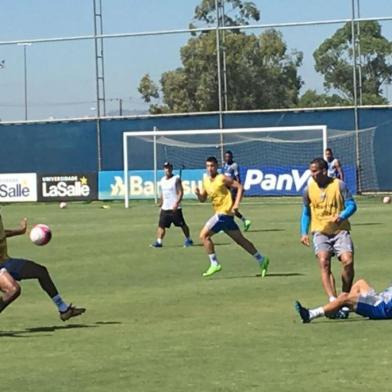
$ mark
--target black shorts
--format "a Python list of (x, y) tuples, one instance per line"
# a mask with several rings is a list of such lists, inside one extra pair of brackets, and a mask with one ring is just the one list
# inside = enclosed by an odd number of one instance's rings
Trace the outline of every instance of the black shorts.
[(172, 222), (175, 226), (180, 227), (184, 226), (186, 224), (181, 209), (177, 209), (176, 211), (170, 210), (161, 210), (159, 220), (159, 227), (164, 228), (168, 228), (171, 226)]

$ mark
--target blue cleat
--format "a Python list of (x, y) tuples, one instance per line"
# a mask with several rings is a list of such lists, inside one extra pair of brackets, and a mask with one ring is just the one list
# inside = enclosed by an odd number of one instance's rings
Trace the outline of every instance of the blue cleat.
[(192, 246), (194, 244), (192, 240), (190, 239), (186, 239), (184, 242), (184, 248), (186, 248)]
[(295, 301), (295, 305), (294, 303), (295, 309), (300, 316), (301, 318), (303, 323), (310, 323), (310, 316), (309, 311), (307, 308), (303, 307), (299, 301)]
[(154, 243), (150, 245), (150, 247), (157, 248), (161, 248), (163, 247), (162, 243), (158, 243), (156, 240)]

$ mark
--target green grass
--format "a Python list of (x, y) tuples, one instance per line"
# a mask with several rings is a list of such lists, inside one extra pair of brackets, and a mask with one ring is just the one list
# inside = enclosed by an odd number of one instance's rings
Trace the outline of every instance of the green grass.
[[(1, 210), (6, 227), (16, 226), (22, 217), (29, 216), (31, 223), (48, 223), (55, 234), (50, 245), (36, 248), (26, 237), (10, 238), (9, 247), (11, 256), (31, 258), (47, 266), (65, 299), (89, 308), (86, 314), (68, 323), (60, 322), (54, 306), (34, 281), (23, 282), (23, 295), (0, 316), (1, 372), (1, 390), (26, 391), (141, 391), (195, 391), (200, 392), (225, 391), (390, 391), (391, 381), (389, 335), (392, 323), (386, 321), (369, 321), (352, 314), (346, 322), (320, 319), (308, 325), (301, 324), (293, 309), (293, 301), (298, 298), (306, 305), (315, 306), (325, 302), (317, 265), (311, 250), (299, 244), (298, 224), (300, 209), (300, 199), (267, 199), (245, 201), (241, 210), (254, 221), (247, 236), (263, 252), (271, 257), (270, 276), (263, 280), (257, 277), (258, 268), (254, 260), (222, 234), (216, 236), (217, 252), (223, 271), (208, 280), (200, 276), (209, 264), (202, 247), (182, 248), (183, 237), (177, 228), (169, 230), (162, 249), (148, 248), (154, 237), (159, 209), (147, 203), (136, 203), (127, 211), (118, 203), (111, 203), (111, 209), (99, 209), (101, 203), (83, 204), (74, 202), (64, 211), (54, 204), (8, 205)], [(381, 204), (379, 199), (359, 199), (359, 210), (353, 219), (352, 233), (356, 248), (356, 277), (365, 277), (380, 289), (388, 285), (391, 278), (391, 206)], [(191, 203), (185, 206), (184, 213), (195, 240), (202, 225), (211, 213), (210, 206)], [(334, 261), (334, 271), (338, 274), (341, 266)]]

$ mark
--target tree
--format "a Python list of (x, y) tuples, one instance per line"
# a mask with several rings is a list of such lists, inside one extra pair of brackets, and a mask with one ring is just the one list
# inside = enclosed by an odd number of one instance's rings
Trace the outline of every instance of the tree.
[[(368, 22), (360, 22), (360, 33), (357, 45), (359, 44), (361, 54), (360, 58), (362, 78), (361, 76), (363, 104), (380, 104), (387, 103), (386, 99), (383, 95), (382, 84), (392, 82), (392, 43), (387, 40), (381, 33), (381, 27), (379, 23), (375, 21)], [(334, 89), (345, 99), (353, 103), (353, 54), (351, 42), (352, 38), (351, 23), (347, 23), (341, 28), (337, 30), (333, 36), (324, 41), (314, 53), (314, 57), (316, 64), (314, 69), (324, 75), (324, 86), (328, 89)], [(359, 72), (357, 72), (357, 93), (359, 97)]]
[(330, 95), (323, 93), (319, 94), (314, 90), (310, 89), (305, 92), (300, 98), (298, 103), (298, 107), (304, 107), (302, 108), (311, 107), (323, 107), (344, 106), (352, 104), (349, 100), (345, 99), (340, 96), (336, 94)]
[[(246, 34), (237, 30), (225, 32), (225, 49), (227, 70), (228, 96), (228, 109), (233, 110), (245, 110), (271, 108), (294, 107), (298, 102), (298, 94), (302, 84), (298, 69), (302, 62), (302, 53), (294, 51), (289, 53), (281, 33), (271, 28), (258, 36), (253, 34)], [(182, 66), (174, 70), (163, 73), (160, 80), (163, 105), (150, 105), (150, 112), (154, 113), (167, 112), (193, 112), (218, 110), (218, 79), (216, 61), (216, 37), (215, 32), (207, 31), (191, 38), (185, 46), (180, 51)], [(231, 23), (244, 23), (243, 18), (260, 17), (255, 11), (250, 12), (252, 3), (235, 0), (225, 0), (238, 8), (238, 14), (232, 13)], [(195, 18), (209, 22), (213, 21), (213, 11), (215, 2), (204, 0), (195, 12)], [(149, 91), (150, 84), (140, 84), (139, 89), (146, 102), (150, 102), (153, 97)]]

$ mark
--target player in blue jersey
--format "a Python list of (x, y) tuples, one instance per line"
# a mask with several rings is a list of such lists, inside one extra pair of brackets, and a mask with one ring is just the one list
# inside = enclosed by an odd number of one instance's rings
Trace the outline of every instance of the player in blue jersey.
[[(239, 166), (233, 159), (233, 153), (229, 150), (224, 153), (224, 164), (222, 168), (222, 174), (237, 182), (241, 183), (240, 175), (239, 170)], [(237, 208), (234, 213), (237, 218), (241, 219), (244, 227), (244, 231), (248, 231), (251, 225), (251, 221), (243, 216)], [(237, 188), (230, 189), (233, 201), (236, 200)]]
[(339, 314), (339, 310), (346, 306), (356, 313), (364, 317), (375, 320), (388, 319), (392, 319), (392, 285), (378, 294), (365, 280), (361, 279), (356, 282), (352, 287), (349, 293), (342, 292), (336, 300), (318, 308), (310, 309), (303, 307), (300, 302), (296, 301), (295, 304), (295, 308), (304, 323), (310, 323), (313, 319), (324, 316), (329, 317)]

